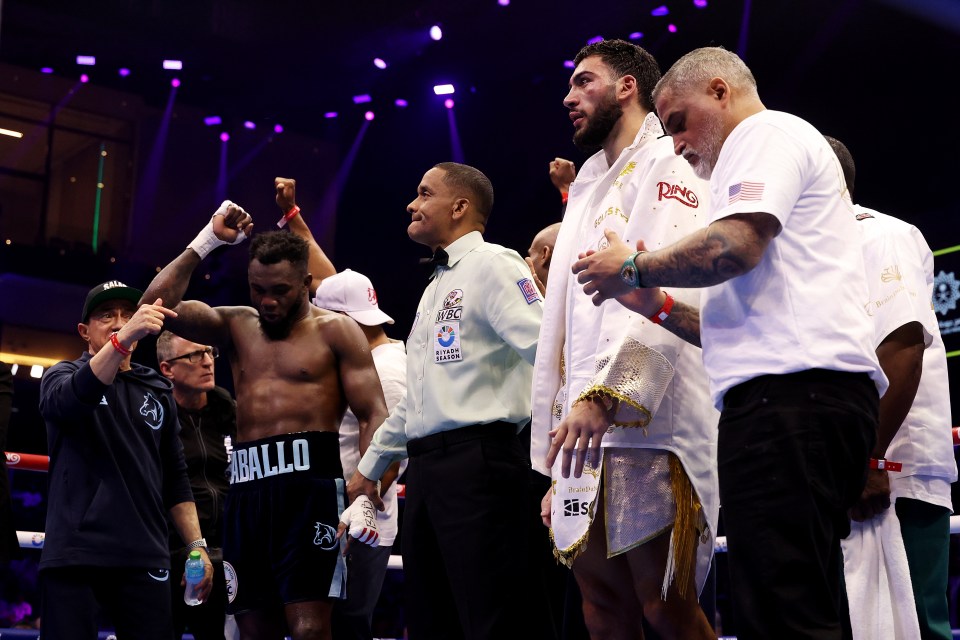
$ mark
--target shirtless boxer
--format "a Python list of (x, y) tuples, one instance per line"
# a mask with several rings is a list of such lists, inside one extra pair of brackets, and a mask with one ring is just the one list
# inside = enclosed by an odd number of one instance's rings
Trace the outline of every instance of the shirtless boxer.
[(252, 229), (252, 218), (240, 208), (227, 200), (186, 250), (155, 277), (142, 300), (162, 298), (179, 316), (167, 328), (188, 340), (217, 346), (230, 360), (237, 403), (237, 438), (230, 470), (231, 485), (226, 504), (224, 554), (231, 613), (235, 613), (242, 638), (284, 638), (287, 629), (294, 640), (331, 639), (330, 618), (333, 600), (344, 596), (344, 564), (336, 529), (345, 498), (339, 454), (338, 427), (348, 404), (359, 419), (361, 451), (366, 449), (374, 430), (387, 416), (377, 373), (364, 335), (349, 317), (315, 308), (309, 301), (308, 246), (302, 239), (285, 231), (263, 232), (251, 240), (248, 279), (252, 306), (211, 307), (201, 301), (181, 301), (193, 272), (210, 250), (225, 244), (239, 244)]

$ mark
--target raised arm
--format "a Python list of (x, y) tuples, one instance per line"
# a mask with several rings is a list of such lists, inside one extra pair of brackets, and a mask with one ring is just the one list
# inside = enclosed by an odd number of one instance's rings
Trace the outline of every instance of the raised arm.
[(311, 296), (315, 295), (316, 290), (322, 280), (336, 273), (335, 267), (316, 241), (310, 229), (303, 218), (296, 203), (296, 181), (292, 179), (275, 177), (276, 200), (277, 204), (283, 213), (291, 232), (299, 236), (308, 242), (309, 248), (308, 269), (313, 277), (310, 287)]
[(240, 207), (229, 201), (224, 201), (208, 223), (181, 254), (160, 271), (148, 287), (141, 299), (141, 305), (160, 297), (166, 307), (177, 310), (177, 317), (168, 319), (167, 328), (186, 338), (207, 344), (224, 344), (228, 339), (226, 323), (223, 314), (199, 301), (183, 301), (182, 298), (189, 284), (192, 274), (204, 258), (217, 247), (227, 244), (237, 244), (243, 241), (253, 229), (252, 218)]

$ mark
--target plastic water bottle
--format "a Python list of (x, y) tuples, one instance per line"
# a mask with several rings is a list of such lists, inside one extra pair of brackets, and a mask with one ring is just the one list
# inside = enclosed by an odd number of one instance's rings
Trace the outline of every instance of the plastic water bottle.
[(196, 587), (202, 580), (204, 576), (204, 564), (199, 550), (192, 550), (189, 555), (185, 565), (185, 583), (184, 600), (187, 605), (194, 606), (201, 604), (201, 601), (197, 598)]

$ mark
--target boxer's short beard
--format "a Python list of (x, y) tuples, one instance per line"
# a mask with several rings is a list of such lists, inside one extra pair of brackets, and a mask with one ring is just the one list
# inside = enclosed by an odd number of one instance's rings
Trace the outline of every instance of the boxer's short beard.
[(600, 149), (623, 114), (622, 108), (615, 96), (611, 91), (611, 95), (598, 105), (593, 115), (589, 117), (586, 126), (574, 133), (573, 142), (582, 152), (594, 152)]
[(300, 313), (305, 303), (301, 298), (291, 307), (286, 315), (278, 321), (273, 323), (266, 323), (261, 316), (259, 322), (261, 329), (267, 338), (271, 340), (285, 340), (290, 334), (292, 328), (301, 314)]

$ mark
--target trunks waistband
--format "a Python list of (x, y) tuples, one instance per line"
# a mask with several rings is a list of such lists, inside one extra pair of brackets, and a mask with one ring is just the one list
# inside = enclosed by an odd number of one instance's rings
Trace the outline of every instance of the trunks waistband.
[(445, 431), (408, 441), (407, 446), (407, 452), (410, 457), (415, 457), (431, 451), (474, 440), (486, 438), (517, 436), (517, 425), (509, 422), (498, 421), (491, 423), (471, 425)]
[(229, 471), (230, 484), (234, 485), (286, 477), (292, 474), (308, 474), (314, 477), (327, 478), (342, 478), (343, 473), (339, 457), (339, 435), (333, 432), (309, 431), (277, 435), (253, 441), (239, 442), (234, 445), (230, 458)]

